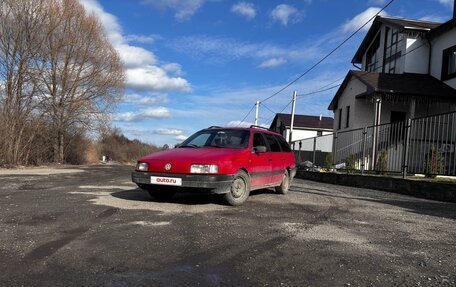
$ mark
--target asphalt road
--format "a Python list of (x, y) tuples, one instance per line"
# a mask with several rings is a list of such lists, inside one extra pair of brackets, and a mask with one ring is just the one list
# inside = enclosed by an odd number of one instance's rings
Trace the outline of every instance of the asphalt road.
[(300, 180), (296, 180), (290, 193), (284, 196), (278, 195), (269, 190), (254, 192), (245, 204), (239, 207), (225, 206), (218, 197), (195, 194), (181, 194), (171, 201), (164, 203), (157, 202), (130, 183), (130, 166), (97, 166), (67, 169), (11, 172), (0, 171), (0, 286), (450, 286), (456, 286), (456, 205), (419, 199), (377, 191), (336, 186)]

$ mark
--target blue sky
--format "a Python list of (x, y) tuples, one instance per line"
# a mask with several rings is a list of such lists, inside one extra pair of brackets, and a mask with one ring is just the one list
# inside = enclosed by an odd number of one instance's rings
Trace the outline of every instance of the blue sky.
[[(125, 96), (113, 117), (113, 125), (120, 128), (126, 136), (159, 145), (167, 144), (174, 145), (202, 128), (214, 125), (238, 125), (257, 100), (265, 99), (279, 90), (319, 60), (390, 1), (382, 0), (260, 0), (252, 1), (200, 0), (80, 0), (88, 10), (96, 13), (106, 30), (109, 40), (119, 52), (125, 64), (127, 79)], [(311, 92), (329, 84), (339, 83), (352, 66), (350, 62), (366, 31), (365, 29), (316, 69), (282, 92), (264, 103), (260, 110), (260, 124), (269, 125), (275, 112), (281, 111), (290, 102), (294, 89), (300, 94)], [(385, 15), (435, 21), (446, 21), (451, 17), (453, 0), (397, 0), (385, 11)], [(327, 107), (336, 90), (298, 98), (296, 109), (301, 114), (332, 116)], [(247, 124), (254, 121), (254, 112), (246, 120)], [(290, 112), (290, 106), (283, 111)]]

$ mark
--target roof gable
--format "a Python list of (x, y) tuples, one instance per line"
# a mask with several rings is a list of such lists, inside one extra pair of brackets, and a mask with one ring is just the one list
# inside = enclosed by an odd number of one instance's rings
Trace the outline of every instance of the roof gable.
[(382, 16), (377, 16), (374, 20), (370, 28), (357, 51), (352, 59), (352, 63), (357, 64), (362, 63), (363, 56), (365, 52), (371, 44), (374, 39), (382, 26), (385, 25), (393, 27), (401, 31), (407, 30), (412, 31), (420, 31), (428, 34), (431, 30), (436, 28), (442, 25), (442, 23), (401, 18), (386, 17)]
[(431, 39), (433, 39), (442, 35), (454, 28), (456, 27), (456, 19), (452, 19), (433, 29), (429, 35)]

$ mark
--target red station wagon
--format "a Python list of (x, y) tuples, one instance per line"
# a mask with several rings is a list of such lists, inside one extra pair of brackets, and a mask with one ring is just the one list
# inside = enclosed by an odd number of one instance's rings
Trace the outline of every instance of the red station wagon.
[(288, 191), (290, 184), (296, 173), (295, 161), (293, 153), (284, 138), (279, 134), (260, 127), (251, 126), (250, 128), (231, 128), (211, 127), (197, 132), (174, 149), (158, 152), (144, 157), (138, 160), (135, 170), (132, 174), (132, 180), (141, 188), (148, 191), (153, 197), (159, 200), (170, 199), (178, 190), (205, 191), (216, 194), (223, 194), (225, 201), (231, 205), (239, 205), (245, 202), (251, 190), (273, 187), (279, 193), (284, 194)]

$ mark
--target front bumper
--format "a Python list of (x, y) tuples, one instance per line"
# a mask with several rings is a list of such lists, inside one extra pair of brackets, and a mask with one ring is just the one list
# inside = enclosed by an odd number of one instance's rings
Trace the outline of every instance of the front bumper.
[[(165, 177), (178, 178), (182, 179), (182, 186), (173, 186), (170, 188), (183, 189), (188, 189), (205, 191), (209, 191), (211, 193), (220, 194), (229, 193), (231, 184), (234, 178), (234, 175), (221, 175), (181, 174), (156, 173), (150, 172), (143, 172), (134, 171), (132, 174), (132, 180), (134, 183), (148, 187), (163, 187), (166, 185), (151, 184), (151, 176), (161, 177)], [(165, 186), (169, 188), (171, 186)]]

